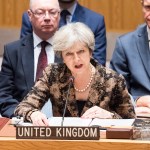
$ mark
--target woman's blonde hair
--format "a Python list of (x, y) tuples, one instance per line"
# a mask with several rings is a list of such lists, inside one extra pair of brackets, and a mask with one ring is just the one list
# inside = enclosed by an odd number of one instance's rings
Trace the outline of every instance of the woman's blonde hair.
[(90, 28), (85, 25), (85, 24), (78, 22), (74, 23), (70, 23), (62, 27), (57, 31), (56, 32), (53, 38), (53, 48), (56, 54), (59, 54), (61, 57), (61, 52), (70, 48), (76, 44), (77, 42), (81, 42), (81, 43), (85, 44), (90, 51), (93, 51), (94, 49), (95, 44), (94, 35)]

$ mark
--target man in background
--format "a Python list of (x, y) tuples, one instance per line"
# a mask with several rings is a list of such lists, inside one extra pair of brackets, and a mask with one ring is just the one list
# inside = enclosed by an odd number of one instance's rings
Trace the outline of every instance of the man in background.
[[(62, 61), (54, 55), (54, 52), (51, 44), (53, 35), (58, 28), (60, 17), (60, 9), (59, 4), (57, 0), (30, 0), (30, 8), (28, 11), (29, 19), (32, 25), (33, 31), (19, 40), (8, 44), (4, 46), (4, 52), (2, 65), (0, 73), (0, 112), (3, 117), (8, 117), (10, 118), (14, 116), (14, 110), (17, 106), (31, 89), (35, 82), (41, 75), (43, 68), (49, 63), (57, 62)], [(52, 110), (49, 108), (48, 113)]]
[(132, 32), (119, 37), (117, 40), (115, 49), (112, 58), (110, 62), (110, 67), (114, 70), (121, 74), (125, 77), (129, 92), (133, 97), (136, 103), (137, 108), (136, 109), (137, 114), (140, 113), (150, 113), (150, 0), (142, 0), (141, 2), (144, 15), (144, 17), (146, 24), (139, 26), (136, 30)]
[[(90, 27), (94, 34), (95, 38), (95, 49), (93, 53), (93, 57), (101, 64), (105, 66), (106, 60), (106, 32), (104, 18), (102, 15), (92, 11), (80, 5), (77, 1), (78, 0), (59, 0), (59, 2), (61, 9), (61, 17), (60, 21), (59, 26), (60, 27), (66, 23), (73, 22), (80, 22), (84, 23)], [(28, 34), (32, 32), (32, 26), (29, 20), (28, 15), (26, 12), (23, 15), (22, 19), (22, 23), (21, 34), (20, 36), (21, 38)], [(64, 22), (63, 18), (67, 19)]]

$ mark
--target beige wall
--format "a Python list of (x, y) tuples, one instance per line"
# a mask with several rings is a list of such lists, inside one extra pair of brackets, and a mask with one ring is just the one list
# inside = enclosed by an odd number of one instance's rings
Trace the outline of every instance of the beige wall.
[(28, 7), (29, 0), (0, 0), (0, 27), (8, 28), (8, 27), (12, 28), (16, 28), (20, 27), (21, 23), (21, 18), (23, 11), (27, 9)]
[[(133, 30), (140, 24), (143, 22), (143, 18), (141, 8), (140, 0), (78, 0), (81, 4), (95, 11), (104, 15), (105, 19), (107, 34), (107, 43), (108, 41), (107, 48), (107, 60), (110, 60), (114, 47), (116, 39), (120, 34)], [(29, 0), (0, 0), (0, 55), (2, 55), (3, 51), (3, 46), (4, 44), (15, 40), (19, 38), (20, 29), (21, 23), (21, 17), (23, 12), (28, 9)]]
[[(141, 10), (140, 0), (79, 0), (80, 3), (85, 6), (99, 13), (101, 13), (105, 16), (105, 20), (107, 29), (107, 31), (120, 31), (122, 32), (132, 30), (139, 24), (141, 24), (143, 21)], [(21, 23), (21, 16), (23, 12), (24, 11), (28, 9), (28, 6), (29, 0), (0, 0), (0, 27), (8, 27), (19, 28)]]
[(83, 5), (88, 7), (97, 12), (101, 13), (105, 16), (105, 20), (107, 29), (107, 31), (115, 31), (124, 32), (134, 30), (137, 25), (142, 23), (143, 21), (142, 10), (140, 2), (140, 0), (80, 0)]

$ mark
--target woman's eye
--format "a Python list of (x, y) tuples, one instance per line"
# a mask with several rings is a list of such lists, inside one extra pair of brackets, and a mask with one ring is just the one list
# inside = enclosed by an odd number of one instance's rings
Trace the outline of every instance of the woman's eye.
[(84, 50), (80, 50), (79, 53), (84, 53)]
[(71, 53), (66, 53), (66, 56), (71, 56), (73, 54)]

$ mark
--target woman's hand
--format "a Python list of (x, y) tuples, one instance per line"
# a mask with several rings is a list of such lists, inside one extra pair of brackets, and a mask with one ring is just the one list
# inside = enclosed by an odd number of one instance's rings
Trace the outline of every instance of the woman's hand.
[(150, 114), (150, 108), (146, 107), (136, 107), (135, 109), (136, 115), (139, 115), (144, 113), (145, 114)]
[(97, 118), (108, 119), (112, 119), (114, 114), (97, 106), (95, 106), (91, 108), (86, 111), (81, 117), (84, 118)]
[(136, 103), (137, 107), (146, 107), (150, 108), (150, 95), (145, 95), (147, 96), (143, 96), (139, 97)]
[(46, 115), (39, 111), (36, 111), (32, 113), (30, 117), (34, 126), (48, 126), (48, 118), (47, 120)]

